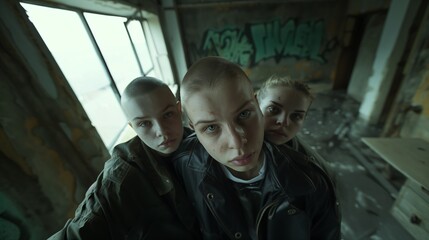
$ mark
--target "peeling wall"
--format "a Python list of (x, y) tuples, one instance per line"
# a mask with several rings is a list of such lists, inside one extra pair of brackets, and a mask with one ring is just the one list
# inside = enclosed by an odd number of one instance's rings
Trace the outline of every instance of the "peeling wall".
[(95, 179), (109, 155), (103, 143), (95, 129), (91, 124), (82, 107), (34, 27), (17, 1), (5, 0), (0, 2), (0, 67), (0, 159), (0, 239), (44, 239), (63, 226), (67, 218), (72, 217), (78, 204), (82, 199), (85, 191)]
[[(422, 106), (422, 111), (421, 113), (423, 117), (429, 118), (429, 56), (426, 56), (426, 57), (427, 64), (426, 64), (424, 72), (423, 79), (414, 96), (412, 100), (412, 104), (416, 106)], [(429, 49), (424, 49), (425, 55), (429, 54)]]
[(418, 32), (404, 70), (404, 79), (401, 85), (393, 107), (385, 127), (383, 135), (394, 137), (411, 137), (424, 139), (429, 142), (429, 5), (426, 5), (426, 9), (421, 23), (418, 27)]
[[(427, 35), (418, 56), (416, 60), (416, 65), (413, 73), (416, 74), (416, 84), (418, 84), (417, 90), (416, 90), (414, 95), (410, 101), (411, 106), (419, 108), (418, 110), (414, 111), (409, 111), (405, 113), (405, 120), (402, 127), (401, 133), (400, 133), (402, 137), (414, 137), (423, 139), (429, 142), (429, 35)], [(420, 79), (420, 85), (418, 83)]]

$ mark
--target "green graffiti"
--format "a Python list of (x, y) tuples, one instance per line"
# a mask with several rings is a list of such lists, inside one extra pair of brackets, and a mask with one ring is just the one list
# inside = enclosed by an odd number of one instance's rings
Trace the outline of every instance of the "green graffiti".
[(205, 40), (202, 46), (202, 51), (206, 53), (205, 55), (216, 55), (221, 56), (232, 61), (244, 65), (248, 65), (253, 54), (253, 48), (249, 41), (247, 37), (241, 30), (237, 29), (227, 29), (222, 31), (218, 32), (210, 30), (206, 32)]
[(323, 20), (310, 21), (297, 24), (297, 20), (291, 19), (282, 24), (279, 20), (262, 23), (252, 24), (246, 24), (244, 28), (229, 28), (222, 30), (206, 30), (200, 49), (193, 42), (190, 47), (191, 54), (195, 60), (204, 56), (215, 55), (220, 56), (242, 65), (251, 66), (257, 64), (262, 60), (273, 59), (278, 63), (282, 59), (291, 57), (316, 61), (322, 63), (326, 63), (327, 61), (324, 55), (336, 48), (337, 44), (336, 38), (326, 41), (324, 34), (325, 32), (325, 25)]
[(250, 31), (253, 41), (255, 49), (255, 64), (264, 59), (275, 58), (278, 62), (281, 58), (288, 57), (306, 58), (308, 59), (317, 61), (322, 63), (326, 61), (322, 55), (321, 49), (324, 38), (324, 21), (319, 21), (302, 23), (297, 26), (294, 20), (289, 20), (283, 25), (277, 20), (267, 23), (256, 24), (250, 26)]

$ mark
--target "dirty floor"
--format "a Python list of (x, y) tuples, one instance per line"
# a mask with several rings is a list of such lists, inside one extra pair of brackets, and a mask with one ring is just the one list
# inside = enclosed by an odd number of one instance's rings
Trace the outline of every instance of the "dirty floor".
[(402, 184), (405, 180), (404, 176), (396, 172), (392, 174), (385, 174), (389, 170), (384, 161), (361, 141), (361, 137), (377, 137), (381, 132), (381, 128), (363, 126), (357, 119), (359, 103), (348, 97), (344, 91), (334, 91), (316, 86), (316, 98), (309, 111), (305, 124), (299, 135), (302, 139), (323, 157), (333, 170), (338, 190), (342, 213), (342, 233), (345, 240), (369, 239), (374, 240), (404, 240), (413, 238), (391, 215), (390, 210)]

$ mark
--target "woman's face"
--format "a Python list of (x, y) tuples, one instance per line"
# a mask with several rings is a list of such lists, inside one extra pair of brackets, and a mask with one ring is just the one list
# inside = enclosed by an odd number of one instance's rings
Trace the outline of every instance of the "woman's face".
[(307, 111), (311, 103), (311, 99), (302, 92), (292, 88), (284, 86), (278, 87), (271, 87), (267, 89), (264, 96), (260, 99), (259, 106), (265, 118), (265, 138), (269, 141), (277, 145), (284, 144), (293, 138), (302, 127)]

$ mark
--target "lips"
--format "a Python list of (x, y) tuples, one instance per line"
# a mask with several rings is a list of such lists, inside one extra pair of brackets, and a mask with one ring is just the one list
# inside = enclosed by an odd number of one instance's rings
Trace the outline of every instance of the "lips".
[(271, 135), (274, 135), (275, 136), (287, 138), (287, 136), (284, 132), (280, 131), (277, 131), (274, 130), (266, 132)]
[(233, 165), (239, 166), (243, 166), (248, 164), (250, 163), (252, 159), (253, 153), (249, 153), (251, 154), (244, 154), (237, 157), (230, 161)]
[(170, 147), (175, 141), (175, 139), (170, 139), (172, 140), (167, 140), (163, 142), (160, 144), (159, 145), (159, 146), (164, 147)]

